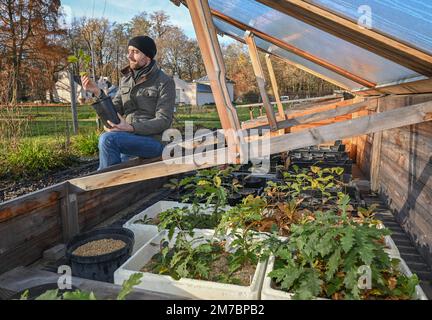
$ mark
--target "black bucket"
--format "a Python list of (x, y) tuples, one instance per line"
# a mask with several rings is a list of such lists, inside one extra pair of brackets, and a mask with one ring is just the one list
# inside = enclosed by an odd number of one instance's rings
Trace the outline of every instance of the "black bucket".
[[(134, 236), (133, 232), (125, 228), (103, 228), (101, 229), (97, 229), (75, 236), (68, 244), (66, 250), (66, 256), (70, 261), (73, 276), (88, 279), (113, 283), (114, 280), (113, 275), (116, 269), (118, 269), (131, 255), (134, 244)], [(78, 256), (73, 254), (74, 250), (86, 243), (103, 239), (109, 239), (120, 240), (126, 243), (126, 246), (113, 252), (97, 256)]]

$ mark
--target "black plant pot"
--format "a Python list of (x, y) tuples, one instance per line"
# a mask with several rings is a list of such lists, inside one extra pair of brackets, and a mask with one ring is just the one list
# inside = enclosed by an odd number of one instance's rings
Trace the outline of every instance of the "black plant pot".
[[(116, 269), (118, 269), (131, 255), (134, 243), (134, 233), (126, 228), (101, 228), (77, 235), (67, 244), (66, 251), (66, 256), (70, 261), (73, 275), (82, 278), (100, 281), (113, 283), (114, 280), (113, 275)], [(79, 256), (72, 254), (76, 249), (84, 244), (93, 241), (100, 240), (103, 239), (109, 239), (120, 240), (126, 243), (126, 246), (113, 252), (97, 256)]]
[(243, 179), (243, 185), (247, 188), (261, 188), (265, 186), (266, 184), (266, 179), (252, 176), (250, 176)]
[(103, 123), (107, 128), (111, 128), (107, 121), (109, 120), (111, 122), (115, 124), (121, 123), (120, 122), (120, 120), (118, 116), (114, 106), (112, 102), (111, 97), (106, 97), (92, 104), (93, 109), (94, 109)]
[(235, 206), (240, 203), (241, 203), (242, 199), (242, 195), (241, 195), (237, 193), (232, 193), (234, 194), (229, 195), (227, 199), (228, 204), (231, 206)]

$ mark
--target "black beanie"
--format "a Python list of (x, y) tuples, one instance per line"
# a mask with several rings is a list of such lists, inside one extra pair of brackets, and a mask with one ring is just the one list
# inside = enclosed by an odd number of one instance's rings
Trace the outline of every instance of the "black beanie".
[(129, 40), (128, 46), (132, 46), (138, 49), (147, 56), (152, 59), (153, 59), (157, 52), (156, 44), (155, 44), (154, 40), (147, 36), (136, 36)]

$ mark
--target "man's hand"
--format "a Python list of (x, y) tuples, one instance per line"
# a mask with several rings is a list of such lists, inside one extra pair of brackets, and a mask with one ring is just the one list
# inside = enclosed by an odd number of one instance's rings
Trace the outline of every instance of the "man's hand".
[(128, 124), (124, 118), (118, 113), (117, 114), (120, 120), (120, 122), (119, 124), (115, 124), (108, 120), (108, 124), (112, 127), (111, 129), (104, 126), (105, 131), (110, 132), (116, 132), (120, 131), (129, 132), (134, 132), (134, 129), (132, 125)]
[(85, 75), (81, 77), (81, 81), (83, 89), (87, 91), (92, 92), (97, 98), (100, 94), (101, 90), (94, 81), (91, 80), (88, 76), (89, 75)]

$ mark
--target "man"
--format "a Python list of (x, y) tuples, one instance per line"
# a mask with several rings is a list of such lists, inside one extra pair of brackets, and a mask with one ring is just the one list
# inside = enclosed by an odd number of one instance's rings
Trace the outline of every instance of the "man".
[[(119, 124), (108, 123), (112, 128), (105, 127), (105, 132), (99, 137), (99, 170), (126, 160), (131, 156), (147, 158), (159, 157), (162, 153), (163, 145), (161, 141), (162, 133), (171, 126), (173, 117), (175, 98), (175, 81), (161, 70), (154, 59), (157, 49), (154, 41), (146, 36), (138, 36), (131, 39), (128, 44), (128, 54), (129, 66), (121, 71), (123, 76), (117, 94), (112, 101), (118, 113), (120, 120)], [(99, 99), (105, 98), (105, 93), (87, 76), (83, 76), (82, 80), (83, 88), (91, 92)]]

